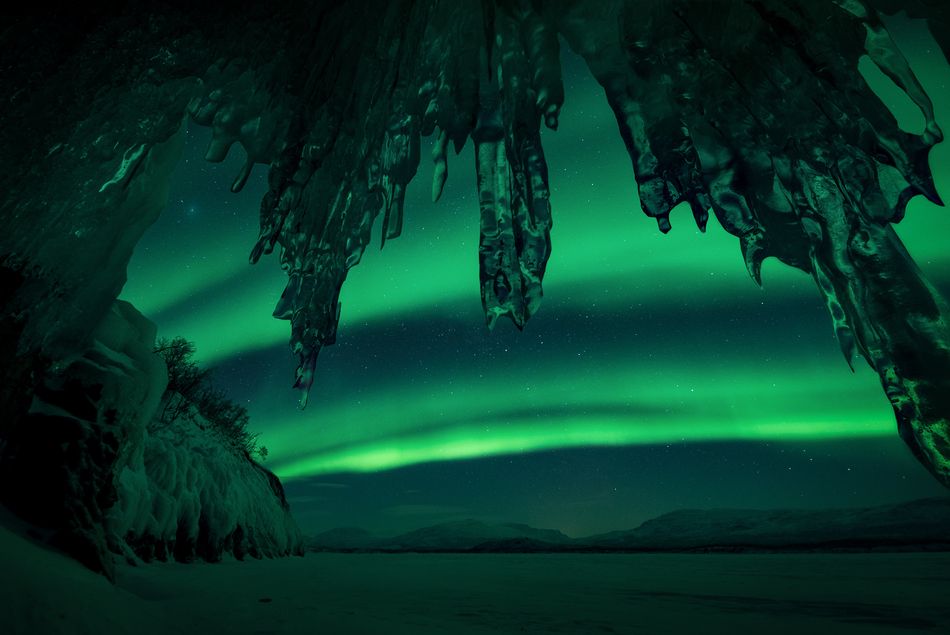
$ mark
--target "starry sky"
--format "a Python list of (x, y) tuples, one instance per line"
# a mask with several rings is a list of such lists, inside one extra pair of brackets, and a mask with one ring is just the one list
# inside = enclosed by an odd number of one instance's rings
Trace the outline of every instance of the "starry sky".
[[(602, 92), (577, 57), (564, 52), (566, 100), (558, 132), (544, 132), (555, 218), (543, 306), (521, 334), (507, 321), (487, 332), (478, 291), (478, 209), (471, 144), (450, 165), (449, 183), (438, 205), (429, 200), (430, 167), (424, 164), (408, 192), (404, 233), (380, 251), (378, 235), (344, 285), (338, 342), (322, 352), (308, 409), (297, 409), (288, 323), (270, 317), (286, 281), (273, 255), (250, 267), (246, 259), (256, 239), (259, 202), (266, 188), (266, 168), (258, 166), (243, 193), (227, 191), (244, 158), (237, 150), (221, 165), (202, 160), (210, 134), (189, 126), (184, 157), (175, 175), (169, 207), (136, 248), (123, 296), (159, 325), (160, 336), (182, 335), (196, 343), (200, 361), (216, 368), (217, 381), (251, 414), (252, 426), (271, 453), (266, 464), (283, 479), (295, 514), (305, 532), (354, 525), (385, 533), (465, 518), (553, 527), (575, 536), (631, 527), (660, 513), (683, 507), (822, 507), (876, 504), (946, 493), (911, 456), (896, 434), (893, 414), (873, 372), (863, 364), (851, 374), (834, 340), (829, 317), (810, 277), (770, 259), (763, 268), (764, 290), (749, 281), (735, 240), (711, 221), (707, 234), (698, 233), (687, 208), (672, 213), (673, 232), (660, 235), (654, 222), (640, 212), (628, 157)], [(950, 214), (918, 198), (897, 230), (928, 277), (945, 293), (950, 292)], [(950, 66), (919, 24), (896, 20), (894, 33), (933, 98), (945, 129), (950, 129)], [(907, 130), (921, 127), (922, 117), (867, 63), (861, 69)], [(950, 151), (944, 143), (930, 157), (944, 198), (950, 200)]]

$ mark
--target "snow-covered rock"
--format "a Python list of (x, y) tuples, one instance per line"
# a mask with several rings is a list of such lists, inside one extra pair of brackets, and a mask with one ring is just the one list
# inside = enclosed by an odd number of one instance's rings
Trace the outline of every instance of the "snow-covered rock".
[(127, 549), (142, 558), (189, 560), (196, 558), (215, 561), (227, 552), (241, 559), (246, 555), (255, 557), (290, 555), (301, 551), (301, 535), (287, 504), (281, 484), (275, 475), (255, 462), (245, 453), (234, 449), (212, 429), (199, 426), (186, 418), (147, 433), (141, 452), (117, 473), (118, 502), (107, 514), (106, 525), (120, 549)]
[(116, 300), (95, 330), (85, 351), (50, 362), (33, 374), (34, 384), (21, 387), (31, 395), (27, 412), (5, 419), (0, 452), (0, 497), (13, 511), (38, 526), (50, 529), (50, 540), (93, 568), (111, 576), (114, 552), (128, 556), (217, 560), (226, 552), (239, 557), (285, 555), (300, 552), (301, 539), (277, 478), (212, 432), (186, 420), (159, 427), (151, 425), (168, 382), (164, 361), (153, 352), (156, 327), (127, 302)]

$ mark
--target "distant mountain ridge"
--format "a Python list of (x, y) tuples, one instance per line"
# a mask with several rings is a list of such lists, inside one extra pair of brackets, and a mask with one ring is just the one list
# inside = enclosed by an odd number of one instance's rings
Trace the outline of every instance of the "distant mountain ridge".
[(392, 549), (470, 549), (487, 542), (508, 540), (525, 538), (552, 544), (566, 544), (571, 542), (571, 538), (556, 530), (534, 528), (527, 525), (512, 523), (508, 524), (492, 525), (473, 519), (444, 523), (419, 529), (382, 541), (381, 547)]
[(648, 548), (665, 549), (690, 549), (704, 546), (782, 548), (816, 546), (892, 546), (950, 543), (950, 497), (939, 497), (891, 505), (863, 508), (831, 510), (682, 510), (671, 512), (645, 522), (635, 529), (586, 537), (583, 542), (597, 546), (630, 549)]
[(310, 550), (319, 551), (466, 552), (643, 551), (731, 551), (754, 550), (774, 551), (825, 550), (950, 550), (950, 497), (938, 497), (890, 505), (849, 509), (789, 510), (722, 509), (706, 510), (677, 510), (647, 521), (636, 528), (573, 539), (554, 529), (541, 529), (518, 523), (491, 524), (473, 519), (437, 524), (390, 537), (378, 537), (360, 528), (337, 528), (313, 536), (308, 542)]
[(365, 530), (357, 528), (338, 528), (323, 532), (311, 538), (309, 542), (311, 549), (322, 550), (424, 551), (463, 551), (473, 549), (486, 543), (503, 543), (507, 541), (526, 540), (553, 546), (572, 544), (572, 539), (559, 531), (548, 529), (540, 529), (517, 523), (499, 524), (489, 524), (473, 519), (469, 519), (428, 526), (391, 537), (378, 537)]

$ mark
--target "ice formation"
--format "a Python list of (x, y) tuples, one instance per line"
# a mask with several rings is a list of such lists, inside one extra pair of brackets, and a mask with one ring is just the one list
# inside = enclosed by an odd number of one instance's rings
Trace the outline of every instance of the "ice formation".
[[(489, 327), (504, 316), (522, 328), (540, 303), (552, 220), (540, 125), (556, 128), (564, 96), (559, 59), (561, 41), (583, 57), (608, 98), (630, 156), (643, 210), (669, 232), (671, 209), (685, 201), (702, 229), (711, 216), (738, 240), (749, 274), (758, 283), (763, 259), (771, 256), (811, 274), (827, 304), (846, 359), (861, 355), (876, 370), (895, 411), (901, 437), (939, 480), (950, 486), (950, 341), (947, 306), (922, 276), (891, 228), (917, 193), (939, 203), (928, 164), (929, 150), (942, 139), (930, 100), (885, 29), (879, 11), (905, 10), (926, 19), (945, 51), (950, 53), (948, 4), (918, 0), (597, 0), (351, 0), (262, 7), (249, 3), (218, 11), (160, 8), (89, 16), (77, 22), (25, 20), (0, 35), (10, 61), (5, 73), (4, 165), (2, 214), (7, 231), (0, 241), (4, 266), (23, 280), (3, 301), (16, 320), (17, 353), (61, 360), (91, 335), (121, 286), (131, 246), (160, 207), (171, 166), (170, 151), (185, 115), (214, 131), (206, 159), (220, 162), (237, 143), (248, 156), (231, 189), (240, 190), (256, 162), (269, 165), (269, 189), (261, 204), (260, 235), (250, 261), (275, 251), (289, 279), (273, 315), (288, 320), (304, 404), (320, 349), (336, 340), (341, 285), (370, 242), (372, 225), (381, 216), (383, 243), (401, 234), (405, 190), (420, 164), (420, 136), (436, 135), (432, 192), (437, 199), (448, 175), (448, 155), (472, 141), (481, 221), (479, 252), (481, 297)], [(926, 122), (921, 135), (903, 132), (857, 71), (866, 55), (918, 106)], [(30, 44), (40, 36), (51, 45), (40, 53)]]

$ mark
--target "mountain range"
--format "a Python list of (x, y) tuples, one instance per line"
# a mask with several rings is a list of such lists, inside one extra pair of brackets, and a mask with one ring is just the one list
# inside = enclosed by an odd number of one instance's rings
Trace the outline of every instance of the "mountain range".
[(633, 528), (574, 539), (555, 529), (542, 529), (523, 524), (492, 524), (473, 519), (436, 524), (390, 537), (379, 536), (360, 528), (347, 527), (332, 529), (313, 536), (308, 541), (309, 550), (317, 551), (454, 552), (545, 552), (712, 551), (858, 551), (881, 550), (950, 550), (950, 497), (938, 497), (895, 504), (863, 508), (800, 510), (713, 509), (709, 510), (687, 509), (664, 514)]

